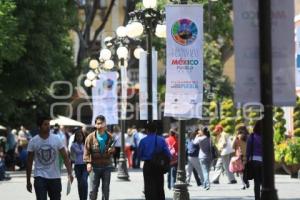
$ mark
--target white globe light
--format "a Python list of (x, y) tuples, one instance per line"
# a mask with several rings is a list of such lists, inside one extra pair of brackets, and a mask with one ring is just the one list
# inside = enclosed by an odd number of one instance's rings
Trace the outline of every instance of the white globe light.
[(92, 83), (92, 81), (88, 79), (87, 78), (84, 82), (84, 85), (87, 87), (91, 87)]
[(118, 59), (119, 57), (121, 59), (122, 58), (126, 59), (128, 56), (128, 49), (126, 47), (122, 46), (120, 46), (117, 50)]
[(133, 23), (129, 24), (126, 26), (127, 36), (131, 38), (134, 38), (139, 36), (142, 35), (142, 34), (144, 30), (143, 25), (139, 22), (131, 22)]
[(138, 47), (134, 50), (134, 54), (135, 58), (140, 59), (141, 53), (142, 51), (143, 53), (144, 49), (140, 47)]
[(143, 0), (143, 4), (145, 8), (155, 8), (157, 3), (157, 0)]
[(94, 59), (92, 59), (91, 61), (90, 59), (89, 66), (91, 69), (97, 69), (98, 67), (98, 61)]
[(111, 57), (111, 51), (108, 49), (105, 48), (101, 50), (100, 53), (100, 61), (101, 59), (105, 60), (109, 60)]
[(133, 32), (132, 27), (130, 22), (129, 24), (127, 24), (125, 28), (126, 28), (126, 32), (128, 37), (133, 38)]
[(92, 80), (96, 77), (96, 74), (92, 71), (91, 70), (87, 73), (86, 77), (87, 75), (87, 79)]
[(118, 80), (120, 77), (120, 76), (119, 72), (116, 72), (116, 76)]
[(95, 79), (91, 81), (91, 84), (94, 88), (96, 86), (97, 80), (98, 79)]
[(166, 25), (161, 24), (157, 24), (155, 34), (156, 36), (162, 38), (166, 38)]
[(119, 26), (116, 31), (117, 36), (120, 37), (126, 37), (127, 33), (126, 31), (127, 31), (125, 27), (123, 26)]
[(112, 69), (114, 66), (114, 62), (111, 60), (106, 60), (104, 64), (104, 68), (107, 69)]

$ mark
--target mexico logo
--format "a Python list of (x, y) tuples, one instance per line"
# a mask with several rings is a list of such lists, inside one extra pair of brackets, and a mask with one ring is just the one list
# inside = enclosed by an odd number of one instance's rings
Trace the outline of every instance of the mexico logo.
[(193, 43), (197, 37), (198, 31), (196, 24), (189, 19), (180, 19), (174, 23), (172, 27), (171, 32), (172, 36), (176, 43), (181, 44), (179, 45), (185, 46), (189, 45)]

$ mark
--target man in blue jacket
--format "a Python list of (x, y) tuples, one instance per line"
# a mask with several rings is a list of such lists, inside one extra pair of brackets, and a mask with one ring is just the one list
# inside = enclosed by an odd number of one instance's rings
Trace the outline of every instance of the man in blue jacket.
[(144, 161), (143, 171), (144, 183), (144, 187), (146, 200), (165, 200), (164, 185), (164, 175), (162, 171), (156, 170), (152, 170), (155, 168), (150, 161), (152, 159), (154, 152), (162, 152), (171, 158), (171, 155), (168, 148), (164, 138), (156, 134), (156, 128), (155, 123), (151, 122), (146, 125), (147, 136), (141, 140), (138, 149), (138, 155), (140, 159)]

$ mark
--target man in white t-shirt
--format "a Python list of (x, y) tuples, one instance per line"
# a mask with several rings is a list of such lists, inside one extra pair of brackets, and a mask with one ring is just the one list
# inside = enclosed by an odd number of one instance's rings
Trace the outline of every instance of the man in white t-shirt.
[(34, 187), (36, 195), (37, 200), (47, 200), (47, 193), (51, 200), (61, 200), (61, 192), (62, 188), (61, 183), (61, 177), (59, 165), (59, 153), (63, 157), (64, 163), (67, 169), (69, 181), (72, 182), (73, 180), (71, 165), (64, 145), (57, 135), (50, 133), (50, 118), (43, 117), (39, 118), (37, 124), (39, 128), (39, 134), (32, 138), (29, 143), (27, 149), (28, 153), (27, 164), (27, 190), (32, 193), (31, 174), (32, 170), (33, 160), (35, 161), (34, 174)]

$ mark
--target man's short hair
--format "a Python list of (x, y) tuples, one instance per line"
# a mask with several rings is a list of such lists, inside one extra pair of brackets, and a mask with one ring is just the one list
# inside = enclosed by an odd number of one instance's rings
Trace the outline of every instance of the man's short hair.
[(95, 125), (98, 119), (99, 120), (105, 122), (106, 120), (106, 118), (102, 115), (98, 115), (95, 119)]
[(145, 125), (147, 126), (145, 127), (147, 132), (150, 133), (155, 133), (157, 130), (157, 126), (155, 122), (149, 122)]
[(42, 117), (38, 117), (37, 120), (37, 126), (40, 127), (41, 127), (44, 121), (52, 120), (51, 119), (51, 117), (47, 116), (40, 116)]

